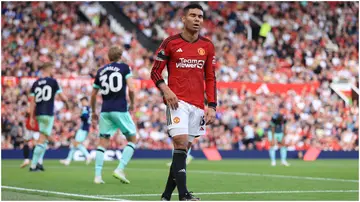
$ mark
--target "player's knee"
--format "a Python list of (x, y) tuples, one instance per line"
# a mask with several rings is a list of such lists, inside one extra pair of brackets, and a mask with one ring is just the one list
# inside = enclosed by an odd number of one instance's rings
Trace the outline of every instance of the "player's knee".
[(108, 138), (103, 138), (101, 137), (99, 142), (99, 146), (106, 148), (108, 147), (109, 143), (110, 142)]
[(134, 135), (127, 135), (126, 137), (128, 142), (130, 142), (134, 144), (136, 144), (137, 141), (136, 134), (132, 134)]
[(174, 148), (176, 149), (180, 149), (187, 150), (189, 142), (188, 141), (188, 135), (177, 135), (179, 136), (174, 136), (173, 139)]
[(45, 144), (43, 143), (47, 142), (47, 136), (42, 133), (41, 133), (37, 142), (39, 144)]

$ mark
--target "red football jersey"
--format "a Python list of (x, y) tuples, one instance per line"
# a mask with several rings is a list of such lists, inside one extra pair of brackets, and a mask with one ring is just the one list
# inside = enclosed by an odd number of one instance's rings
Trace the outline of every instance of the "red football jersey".
[(26, 120), (26, 128), (29, 130), (37, 132), (39, 131), (39, 126), (37, 121), (35, 117), (33, 119), (35, 124), (32, 128), (30, 125), (30, 117), (27, 117)]
[[(179, 100), (182, 100), (203, 109), (204, 107), (204, 92), (206, 91), (207, 102), (210, 107), (216, 107), (217, 100), (216, 89), (215, 64), (215, 51), (214, 46), (210, 40), (200, 36), (197, 41), (191, 43), (182, 38), (180, 33), (167, 38), (161, 45), (157, 51), (154, 65), (151, 74), (151, 78), (157, 86), (164, 81), (161, 74), (166, 65), (167, 66), (168, 74), (168, 87), (175, 93)], [(205, 80), (206, 90), (204, 88), (204, 73), (205, 75)]]

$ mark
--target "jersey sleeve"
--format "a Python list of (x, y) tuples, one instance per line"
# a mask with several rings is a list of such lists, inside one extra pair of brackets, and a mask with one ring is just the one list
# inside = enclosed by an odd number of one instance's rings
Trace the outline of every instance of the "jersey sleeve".
[(56, 93), (57, 94), (62, 93), (62, 90), (60, 86), (56, 80), (55, 81), (54, 90)]
[(93, 86), (93, 88), (98, 89), (100, 89), (99, 72), (96, 73), (98, 74), (96, 74)]
[(276, 124), (277, 122), (277, 115), (276, 114), (272, 116), (270, 123), (270, 124), (273, 128)]
[(215, 58), (215, 50), (214, 45), (210, 42), (209, 41), (208, 54), (205, 65), (205, 78), (206, 90), (206, 94), (208, 102), (208, 106), (211, 107), (216, 108), (217, 104), (217, 94), (216, 85), (215, 66), (216, 61)]
[(35, 94), (36, 82), (34, 82), (30, 90), (30, 96), (35, 96)]
[(270, 125), (273, 127), (276, 125), (275, 122), (274, 118), (272, 118), (270, 122)]
[(169, 49), (169, 38), (165, 40), (164, 40), (156, 52), (155, 62), (154, 63), (151, 73), (151, 78), (155, 85), (157, 86), (162, 83), (164, 82), (164, 80), (162, 76), (162, 72), (166, 65), (169, 59), (170, 52)]

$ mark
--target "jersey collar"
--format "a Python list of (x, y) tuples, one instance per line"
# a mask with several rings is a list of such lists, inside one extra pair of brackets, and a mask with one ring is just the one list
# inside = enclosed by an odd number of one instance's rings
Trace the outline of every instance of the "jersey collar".
[(200, 34), (199, 34), (197, 39), (193, 42), (190, 42), (184, 38), (183, 38), (181, 33), (179, 33), (180, 36), (182, 40), (183, 40), (189, 43), (196, 43), (200, 38)]

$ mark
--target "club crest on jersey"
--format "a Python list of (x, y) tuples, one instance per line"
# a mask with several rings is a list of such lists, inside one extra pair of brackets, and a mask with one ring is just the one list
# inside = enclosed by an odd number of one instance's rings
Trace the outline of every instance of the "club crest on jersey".
[(179, 117), (175, 117), (173, 120), (175, 124), (176, 124), (180, 122), (180, 118)]
[(206, 52), (205, 51), (203, 48), (199, 48), (198, 51), (199, 55), (203, 56), (203, 54), (204, 56)]

